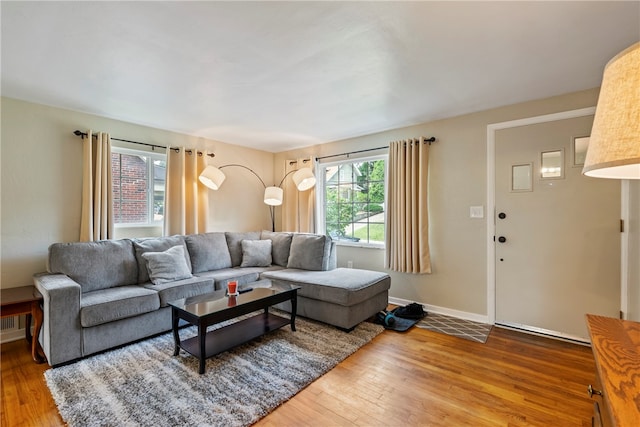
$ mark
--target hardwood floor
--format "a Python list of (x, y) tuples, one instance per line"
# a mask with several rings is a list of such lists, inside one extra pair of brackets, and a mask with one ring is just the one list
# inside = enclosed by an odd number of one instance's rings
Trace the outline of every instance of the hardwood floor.
[[(405, 333), (386, 331), (367, 345), (257, 423), (256, 426), (389, 426), (590, 426), (593, 404), (586, 391), (587, 385), (595, 382), (595, 365), (590, 348), (494, 327), (485, 345), (417, 328)], [(1, 345), (2, 406), (0, 422), (1, 426), (64, 426), (46, 386), (43, 375), (48, 366), (33, 364), (25, 340)]]

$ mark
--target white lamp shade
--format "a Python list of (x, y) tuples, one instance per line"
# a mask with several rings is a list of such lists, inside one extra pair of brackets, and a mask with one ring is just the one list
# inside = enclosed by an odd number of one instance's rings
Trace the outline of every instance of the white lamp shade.
[(264, 198), (264, 203), (271, 206), (278, 206), (282, 204), (283, 198), (283, 189), (275, 186), (265, 187)]
[(208, 165), (199, 176), (199, 181), (209, 188), (213, 190), (218, 190), (224, 181), (226, 177), (222, 171), (214, 166)]
[(583, 171), (584, 175), (600, 178), (633, 179), (640, 179), (640, 43), (636, 43), (613, 58), (607, 65), (605, 69)]
[(304, 191), (314, 187), (316, 183), (316, 179), (311, 169), (304, 167), (297, 171), (293, 174), (292, 178), (295, 184), (299, 191)]

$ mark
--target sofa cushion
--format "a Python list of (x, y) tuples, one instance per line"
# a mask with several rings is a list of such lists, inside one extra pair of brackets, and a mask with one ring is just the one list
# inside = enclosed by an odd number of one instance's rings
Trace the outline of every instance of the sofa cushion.
[(369, 299), (381, 292), (387, 291), (390, 287), (390, 278), (388, 274), (374, 271), (344, 268), (338, 268), (330, 271), (310, 271), (291, 269), (265, 272), (261, 274), (261, 278), (275, 279), (299, 286), (298, 295), (312, 299), (325, 301), (344, 306), (350, 306)]
[(227, 244), (225, 233), (221, 232), (214, 232), (210, 233), (204, 233), (185, 236), (186, 243), (191, 259), (192, 269), (193, 273), (197, 273), (231, 267), (231, 258)]
[(210, 278), (196, 277), (192, 277), (188, 279), (164, 283), (157, 285), (149, 283), (144, 285), (145, 288), (154, 290), (158, 292), (160, 300), (160, 307), (166, 307), (169, 302), (181, 299), (213, 292), (215, 290), (214, 281)]
[(53, 244), (49, 247), (48, 272), (65, 274), (80, 285), (83, 293), (118, 286), (137, 284), (138, 268), (131, 240), (124, 239), (122, 240), (108, 240), (92, 242), (58, 243)]
[(272, 241), (267, 239), (268, 240), (243, 240), (241, 243), (243, 254), (241, 265), (241, 267), (269, 267), (272, 263)]
[(205, 278), (210, 278), (214, 280), (216, 290), (222, 289), (226, 289), (228, 281), (237, 281), (238, 283), (239, 289), (241, 289), (247, 284), (258, 280), (261, 273), (268, 271), (282, 270), (282, 267), (272, 265), (269, 267), (249, 267), (243, 268), (237, 267), (206, 272), (198, 273), (197, 276)]
[(141, 255), (147, 262), (147, 268), (150, 280), (153, 284), (157, 285), (178, 280), (186, 279), (192, 277), (190, 269), (186, 262), (184, 255), (185, 250), (183, 246), (179, 245), (170, 248), (162, 252), (146, 252)]
[(240, 266), (242, 259), (242, 248), (241, 244), (242, 240), (260, 240), (260, 232), (226, 232), (225, 234), (226, 240), (232, 263), (232, 267)]
[(283, 267), (287, 267), (293, 233), (279, 232), (262, 231), (261, 235), (261, 239), (265, 240), (268, 239), (272, 241), (272, 263)]
[(292, 240), (289, 258), (287, 264), (287, 268), (293, 268), (317, 271), (329, 270), (329, 260), (331, 252), (331, 245), (332, 241), (329, 236), (312, 234), (294, 234)]
[(174, 246), (181, 245), (185, 248), (184, 252), (188, 267), (191, 271), (191, 264), (189, 254), (185, 244), (184, 237), (180, 235), (156, 238), (136, 239), (133, 242), (136, 257), (138, 265), (138, 279), (137, 283), (146, 283), (150, 281), (146, 265), (146, 261), (142, 256), (143, 253), (148, 252), (162, 252)]
[(160, 306), (160, 300), (157, 292), (145, 288), (137, 285), (130, 285), (88, 292), (82, 295), (80, 306), (80, 322), (83, 327), (90, 327), (122, 319), (157, 310)]

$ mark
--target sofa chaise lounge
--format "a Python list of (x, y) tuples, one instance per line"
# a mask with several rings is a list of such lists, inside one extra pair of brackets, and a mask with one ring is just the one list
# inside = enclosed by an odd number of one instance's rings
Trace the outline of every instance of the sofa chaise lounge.
[[(34, 275), (34, 283), (43, 296), (43, 325), (39, 339), (49, 364), (56, 366), (114, 347), (171, 330), (171, 312), (167, 302), (224, 289), (229, 281), (236, 280), (241, 289), (261, 279), (279, 280), (299, 286), (297, 310), (298, 315), (314, 319), (348, 330), (387, 307), (390, 278), (386, 273), (363, 270), (336, 268), (335, 242), (323, 235), (263, 231), (259, 232), (218, 232), (156, 238), (108, 240), (95, 242), (57, 243), (48, 247), (47, 272)], [(278, 308), (291, 310), (286, 303)]]

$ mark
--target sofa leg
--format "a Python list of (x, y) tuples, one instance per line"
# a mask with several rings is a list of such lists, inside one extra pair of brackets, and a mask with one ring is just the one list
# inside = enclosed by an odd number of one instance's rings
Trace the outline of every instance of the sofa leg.
[(357, 325), (355, 326), (354, 326), (350, 328), (336, 327), (340, 330), (344, 332), (349, 333), (354, 330)]

